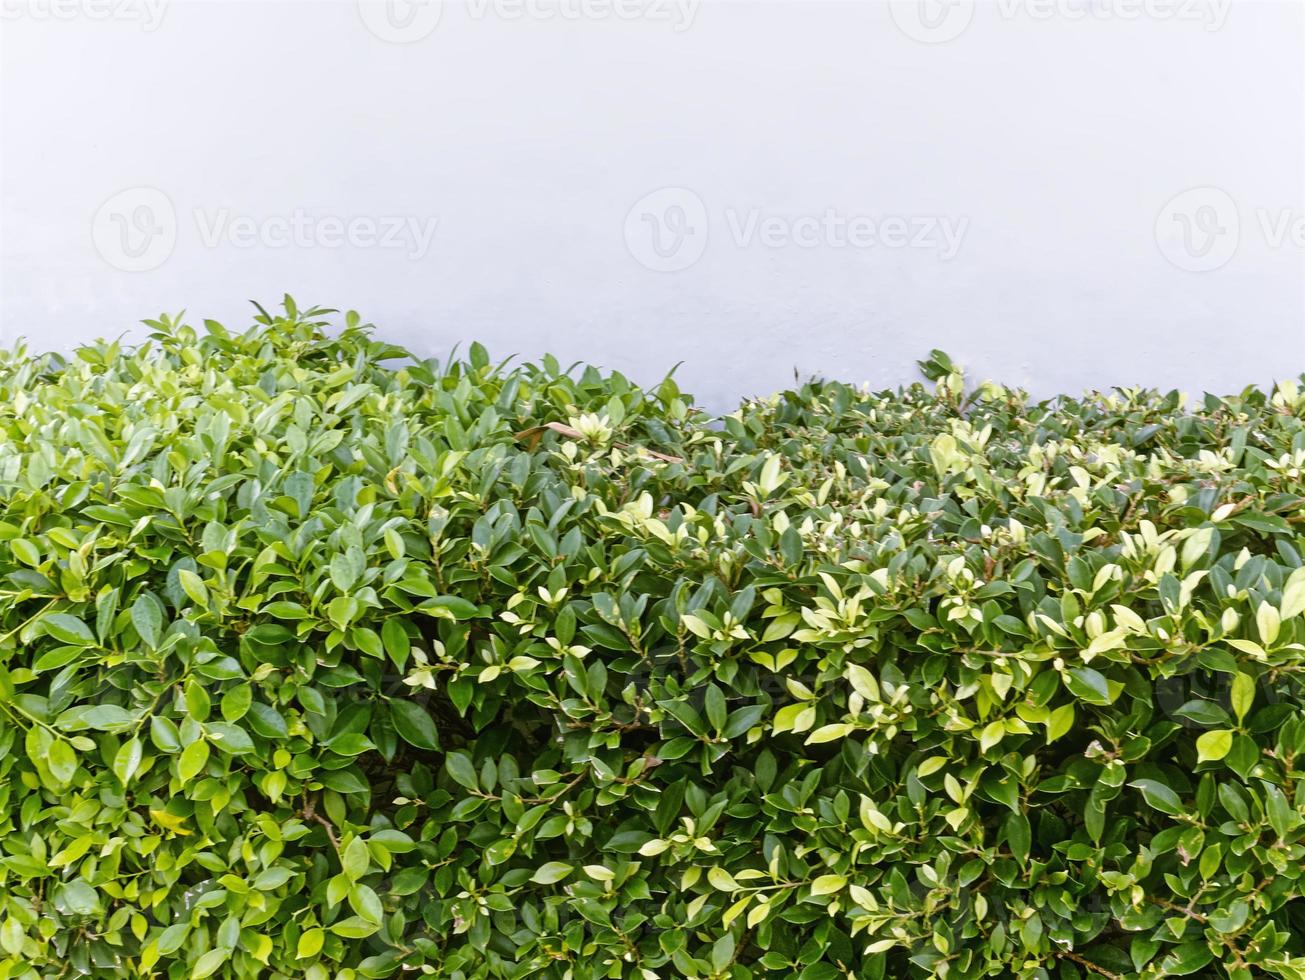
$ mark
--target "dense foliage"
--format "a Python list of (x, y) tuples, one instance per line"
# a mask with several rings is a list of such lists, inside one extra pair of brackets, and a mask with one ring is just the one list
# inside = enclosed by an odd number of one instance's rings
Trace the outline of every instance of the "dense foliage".
[(1185, 407), (1178, 395), (1135, 390), (1039, 403), (992, 383), (969, 390), (943, 354), (924, 362), (931, 384), (882, 394), (822, 381), (707, 419), (669, 379), (649, 392), (593, 369), (492, 365), (478, 346), (463, 359), (416, 361), (348, 318), (342, 333), (292, 303), (243, 334), (162, 318), (139, 349), (101, 342), (63, 357), (5, 353), (0, 367), (0, 977), (539, 978), (1305, 977), (1305, 722), (1299, 692), (1305, 653), (1305, 394), (1291, 383)]

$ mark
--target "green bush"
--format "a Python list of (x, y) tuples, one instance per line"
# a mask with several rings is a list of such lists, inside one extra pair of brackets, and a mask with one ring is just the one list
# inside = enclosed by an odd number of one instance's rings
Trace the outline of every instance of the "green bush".
[(521, 978), (1304, 977), (1305, 733), (1299, 690), (1305, 651), (1305, 394), (1291, 383), (1185, 406), (1178, 395), (1136, 390), (1039, 403), (992, 383), (968, 391), (944, 354), (923, 364), (932, 383), (883, 394), (820, 381), (710, 420), (668, 379), (649, 391), (591, 369), (493, 365), (477, 345), (461, 360), (421, 361), (373, 339), (352, 313), (338, 335), (291, 302), (244, 334), (162, 318), (139, 349), (99, 342), (67, 356), (0, 356), (0, 977)]

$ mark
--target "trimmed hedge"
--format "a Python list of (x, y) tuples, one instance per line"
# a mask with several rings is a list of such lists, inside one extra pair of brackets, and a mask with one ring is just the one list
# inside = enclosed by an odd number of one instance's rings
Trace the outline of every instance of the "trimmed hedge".
[(98, 342), (64, 358), (6, 353), (0, 368), (0, 977), (521, 978), (1305, 977), (1305, 773), (1300, 681), (1305, 655), (1305, 394), (1293, 383), (1185, 406), (1178, 395), (1136, 390), (1040, 403), (993, 383), (970, 389), (942, 353), (923, 363), (931, 384), (878, 393), (816, 381), (711, 421), (668, 379), (649, 391), (591, 369), (494, 365), (477, 345), (461, 360), (421, 361), (373, 339), (354, 314), (331, 336), (325, 314), (287, 305), (243, 334), (161, 318), (141, 348)]

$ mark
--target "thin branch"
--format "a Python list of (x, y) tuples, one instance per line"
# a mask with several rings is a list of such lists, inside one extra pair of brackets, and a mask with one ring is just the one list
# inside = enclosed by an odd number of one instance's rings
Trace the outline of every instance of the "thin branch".
[(315, 821), (324, 827), (327, 837), (336, 853), (340, 854), (340, 847), (332, 822), (316, 812), (314, 799), (306, 797), (304, 807), (301, 814), (304, 819)]
[(1090, 972), (1115, 980), (1124, 980), (1123, 976), (1107, 970), (1072, 951), (1057, 951), (1057, 957), (1067, 959), (1081, 966)]

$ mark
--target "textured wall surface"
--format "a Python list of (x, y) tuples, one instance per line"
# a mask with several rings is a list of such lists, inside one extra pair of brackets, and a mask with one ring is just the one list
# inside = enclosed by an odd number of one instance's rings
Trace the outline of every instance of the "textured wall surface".
[(140, 317), (174, 309), (239, 325), (253, 297), (269, 303), (288, 290), (302, 301), (357, 308), (389, 337), (431, 355), (478, 337), (497, 354), (554, 352), (652, 379), (679, 360), (681, 382), (716, 408), (817, 371), (884, 385), (914, 378), (914, 360), (939, 345), (975, 371), (1044, 391), (1140, 382), (1226, 390), (1305, 369), (1305, 15), (1286, 0), (960, 0), (836, 3), (663, 0), (387, 0), (0, 0), (0, 330), (47, 348), (130, 329)]

